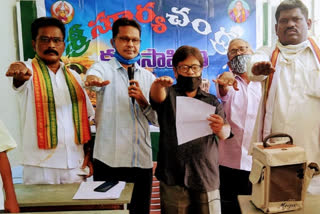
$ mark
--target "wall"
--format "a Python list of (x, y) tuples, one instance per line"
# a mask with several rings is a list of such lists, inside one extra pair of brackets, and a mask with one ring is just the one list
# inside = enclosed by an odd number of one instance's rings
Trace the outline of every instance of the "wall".
[[(0, 54), (0, 115), (0, 119), (4, 122), (14, 138), (18, 142), (20, 142), (20, 134), (18, 121), (19, 119), (19, 115), (17, 105), (17, 100), (15, 95), (11, 87), (9, 80), (5, 75), (7, 69), (10, 63), (18, 59), (18, 43), (17, 34), (16, 13), (15, 8), (16, 0), (7, 0), (5, 1), (1, 1), (0, 14), (0, 26), (2, 26), (2, 30), (0, 42), (1, 51)], [(17, 162), (17, 157), (20, 155), (17, 155), (18, 150), (17, 149), (12, 152), (9, 152), (9, 156), (12, 164), (15, 165)]]
[[(0, 118), (6, 125), (9, 130), (12, 134), (16, 141), (20, 141), (20, 135), (18, 126), (18, 115), (17, 100), (13, 92), (10, 87), (8, 79), (5, 75), (9, 63), (18, 59), (18, 44), (17, 39), (15, 7), (16, 1), (14, 0), (7, 0), (1, 1), (0, 14), (0, 26), (2, 26), (2, 31), (0, 39), (0, 45), (1, 49), (0, 54)], [(17, 165), (17, 158), (13, 158), (19, 156), (18, 150), (13, 150), (15, 151), (9, 152), (9, 157), (12, 165)], [(4, 195), (0, 194), (0, 201), (3, 201), (3, 196)]]

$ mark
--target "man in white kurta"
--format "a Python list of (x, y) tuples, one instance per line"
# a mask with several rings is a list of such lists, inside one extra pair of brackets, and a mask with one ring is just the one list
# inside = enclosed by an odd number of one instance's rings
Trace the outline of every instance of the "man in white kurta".
[[(319, 43), (317, 44), (307, 36), (308, 30), (311, 26), (311, 20), (307, 19), (307, 10), (301, 1), (291, 2), (285, 1), (277, 8), (276, 19), (277, 19), (276, 30), (279, 39), (275, 46), (270, 49), (266, 48), (259, 49), (254, 55), (251, 60), (248, 70), (251, 80), (258, 81), (265, 81), (268, 74), (273, 72), (273, 79), (268, 94), (266, 104), (260, 103), (260, 110), (255, 130), (255, 135), (251, 141), (257, 142), (272, 132), (280, 132), (290, 134), (293, 138), (293, 143), (305, 149), (308, 161), (315, 162), (320, 165), (320, 97), (320, 70), (319, 59), (316, 54), (319, 50)], [(320, 176), (315, 176), (312, 180), (308, 190), (310, 193), (320, 194)], [(270, 62), (273, 52), (277, 47), (279, 50), (279, 54), (273, 62), (274, 66)], [(264, 105), (266, 111), (263, 113)], [(267, 91), (265, 86), (264, 92)]]
[[(56, 107), (56, 111), (58, 134), (58, 144), (56, 148), (47, 150), (42, 149), (38, 149), (35, 105), (32, 78), (23, 85), (18, 88), (14, 88), (19, 96), (19, 106), (21, 110), (22, 132), (22, 144), (24, 172), (23, 179), (24, 183), (28, 184), (41, 183), (47, 183), (51, 184), (58, 183), (64, 183), (81, 182), (83, 178), (77, 175), (81, 168), (84, 160), (84, 154), (83, 145), (78, 145), (73, 141), (75, 140), (72, 112), (72, 105), (68, 87), (62, 69), (60, 69), (65, 65), (61, 62), (59, 70), (55, 74), (49, 68), (49, 72), (52, 84)], [(43, 171), (45, 168), (66, 169), (75, 169), (71, 171), (68, 170), (60, 176), (48, 172), (48, 170)], [(86, 95), (87, 103), (88, 115), (94, 115), (92, 106), (88, 97)], [(81, 82), (81, 76), (72, 70), (70, 70), (77, 79), (80, 84)], [(32, 71), (31, 63), (29, 60), (28, 62), (24, 62), (27, 67)], [(35, 177), (34, 173), (39, 171), (40, 169), (42, 172)]]
[[(39, 132), (37, 120), (37, 113), (35, 95), (35, 71), (36, 67), (34, 61), (18, 62), (11, 64), (6, 75), (13, 77), (13, 88), (18, 93), (21, 115), (22, 141), (22, 147), (23, 155), (22, 164), (24, 165), (23, 182), (27, 184), (54, 184), (80, 182), (84, 179), (81, 169), (83, 166), (85, 156), (83, 149), (83, 144), (77, 144), (75, 141), (75, 133), (72, 96), (67, 85), (66, 76), (63, 69), (66, 69), (64, 63), (60, 59), (65, 47), (64, 43), (65, 31), (63, 23), (59, 20), (49, 17), (42, 17), (35, 20), (32, 24), (32, 41), (33, 47), (36, 52), (36, 59), (43, 61), (42, 72), (46, 69), (50, 78), (54, 100), (55, 115), (57, 130), (57, 146), (49, 149), (41, 149), (37, 135)], [(86, 109), (88, 118), (94, 114), (93, 108), (85, 90), (81, 87), (82, 83), (80, 75), (70, 69), (70, 76), (72, 75), (80, 86), (80, 91), (82, 90), (85, 97), (81, 99), (86, 102)], [(44, 102), (40, 104), (44, 110), (47, 106), (47, 103)], [(42, 90), (41, 93), (45, 93), (49, 88)], [(74, 105), (78, 105), (79, 98)], [(80, 119), (80, 124), (84, 121)]]

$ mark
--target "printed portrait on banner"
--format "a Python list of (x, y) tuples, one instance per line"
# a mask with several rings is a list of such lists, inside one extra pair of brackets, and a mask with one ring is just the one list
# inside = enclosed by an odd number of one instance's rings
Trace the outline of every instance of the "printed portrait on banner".
[(250, 8), (246, 1), (242, 0), (235, 0), (231, 2), (229, 6), (228, 11), (230, 17), (234, 22), (239, 23), (245, 22), (250, 14)]

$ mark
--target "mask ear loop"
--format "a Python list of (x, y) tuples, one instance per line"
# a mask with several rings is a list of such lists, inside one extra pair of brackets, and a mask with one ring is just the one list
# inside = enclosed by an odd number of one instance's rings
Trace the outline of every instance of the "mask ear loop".
[(115, 42), (113, 37), (111, 40), (110, 38), (110, 42), (112, 46), (115, 50), (116, 51), (117, 51), (116, 48)]
[(116, 47), (115, 42), (113, 37), (111, 40), (110, 38), (110, 42), (112, 46), (113, 47), (115, 52), (117, 52), (117, 51)]

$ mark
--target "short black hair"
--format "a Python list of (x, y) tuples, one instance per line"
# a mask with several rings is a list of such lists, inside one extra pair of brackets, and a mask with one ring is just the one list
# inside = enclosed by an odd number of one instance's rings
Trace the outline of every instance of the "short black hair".
[(275, 15), (275, 16), (277, 23), (280, 16), (280, 12), (285, 10), (289, 10), (297, 8), (299, 8), (304, 16), (305, 16), (305, 19), (308, 20), (308, 8), (305, 6), (301, 0), (285, 0), (281, 2), (277, 8)]
[(141, 38), (141, 27), (139, 23), (132, 19), (124, 18), (120, 18), (118, 19), (113, 23), (112, 28), (112, 34), (113, 38), (115, 38), (119, 32), (119, 27), (122, 26), (131, 26), (137, 28), (139, 31), (139, 35)]
[(39, 28), (50, 26), (54, 26), (59, 28), (61, 31), (63, 35), (63, 39), (65, 39), (65, 26), (61, 20), (51, 17), (41, 17), (36, 19), (32, 22), (31, 26), (32, 40), (36, 40), (36, 38), (38, 34)]
[(203, 67), (203, 63), (204, 63), (203, 57), (199, 49), (195, 47), (185, 45), (180, 47), (175, 51), (175, 52), (172, 59), (173, 66), (176, 67), (178, 66), (179, 62), (183, 61), (189, 57), (190, 56), (194, 56), (199, 62), (201, 67)]

